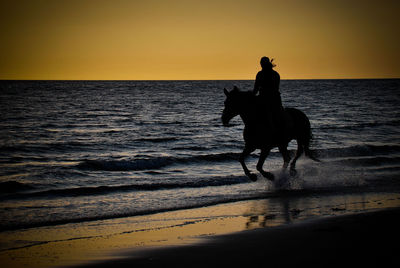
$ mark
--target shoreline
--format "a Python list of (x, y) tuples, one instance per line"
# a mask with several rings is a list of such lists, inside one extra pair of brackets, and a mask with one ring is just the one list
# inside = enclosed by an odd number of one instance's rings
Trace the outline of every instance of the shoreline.
[(278, 265), (309, 264), (314, 265), (368, 265), (372, 264), (387, 265), (400, 264), (400, 259), (397, 255), (400, 248), (399, 242), (400, 234), (398, 227), (400, 223), (400, 207), (369, 212), (323, 218), (269, 228), (259, 229), (212, 237), (202, 242), (191, 245), (147, 249), (129, 253), (126, 258), (79, 266), (77, 267), (159, 267), (163, 265), (205, 267), (205, 265), (225, 265), (252, 264), (256, 265), (262, 263)]

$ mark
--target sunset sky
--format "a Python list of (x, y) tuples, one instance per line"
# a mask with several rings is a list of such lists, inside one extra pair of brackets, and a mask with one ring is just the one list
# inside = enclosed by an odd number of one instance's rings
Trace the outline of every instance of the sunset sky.
[(259, 60), (262, 55), (274, 58), (282, 79), (356, 78), (400, 78), (400, 18), (400, 1), (377, 0), (373, 1), (327, 0), (271, 0), (125, 0), (92, 0), (48, 0), (6, 1), (0, 0), (0, 29), (1, 33), (0, 52), (0, 79), (77, 79), (120, 80), (217, 79), (253, 79), (259, 69)]

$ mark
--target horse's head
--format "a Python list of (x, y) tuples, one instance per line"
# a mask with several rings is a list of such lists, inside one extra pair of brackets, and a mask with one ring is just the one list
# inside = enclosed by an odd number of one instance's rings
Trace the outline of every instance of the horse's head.
[(240, 114), (241, 102), (240, 93), (239, 89), (237, 87), (233, 87), (235, 88), (230, 92), (224, 88), (224, 92), (226, 96), (226, 99), (224, 103), (225, 107), (222, 114), (222, 122), (224, 126), (229, 126), (229, 123), (231, 119)]

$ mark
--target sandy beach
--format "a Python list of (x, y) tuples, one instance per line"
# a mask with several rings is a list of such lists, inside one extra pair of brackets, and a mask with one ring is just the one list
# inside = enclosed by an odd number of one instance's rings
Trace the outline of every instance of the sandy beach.
[(398, 263), (397, 254), (398, 250), (400, 214), (400, 193), (355, 193), (345, 194), (294, 194), (273, 198), (241, 201), (196, 208), (164, 212), (154, 214), (97, 221), (93, 221), (6, 231), (0, 234), (0, 263), (7, 267), (132, 267), (156, 267), (169, 264), (176, 266), (198, 266), (222, 264), (257, 264), (261, 262), (280, 265), (305, 263), (310, 264), (376, 263), (381, 264)]
[(177, 266), (203, 267), (221, 265), (280, 265), (323, 265), (324, 267), (334, 265), (378, 265), (382, 267), (389, 265), (400, 264), (398, 253), (400, 248), (399, 243), (400, 234), (399, 230), (400, 216), (400, 209), (396, 208), (350, 215), (331, 217), (271, 228), (265, 228), (209, 238), (201, 243), (189, 246), (167, 247), (156, 249), (150, 249), (132, 253), (132, 256), (123, 259), (94, 264), (86, 267), (159, 267), (168, 265)]

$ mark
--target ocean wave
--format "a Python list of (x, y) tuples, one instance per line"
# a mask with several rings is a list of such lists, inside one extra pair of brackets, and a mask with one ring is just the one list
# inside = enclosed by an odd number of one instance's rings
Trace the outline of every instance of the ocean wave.
[[(222, 152), (224, 153), (205, 154), (186, 157), (176, 157), (172, 156), (158, 157), (151, 157), (144, 159), (138, 159), (118, 160), (110, 159), (92, 160), (88, 159), (82, 161), (76, 166), (80, 169), (102, 171), (131, 171), (154, 170), (163, 168), (175, 164), (193, 164), (205, 162), (210, 162), (214, 163), (230, 161), (238, 161), (241, 152)], [(396, 145), (384, 145), (380, 146), (374, 145), (358, 145), (341, 148), (316, 149), (312, 150), (319, 158), (324, 159), (346, 157), (371, 157), (371, 159), (364, 160), (362, 159), (353, 161), (365, 162), (365, 164), (371, 164), (378, 163), (382, 161), (387, 162), (398, 162), (397, 156), (400, 154), (400, 146)], [(280, 157), (280, 152), (271, 152), (270, 157)], [(257, 157), (257, 153), (251, 155)], [(290, 153), (294, 155), (295, 150)]]
[(134, 141), (139, 142), (146, 142), (157, 143), (161, 143), (175, 141), (181, 140), (179, 138), (175, 137), (163, 137), (161, 138), (141, 138)]
[(34, 152), (36, 153), (54, 151), (67, 151), (75, 149), (89, 148), (97, 144), (93, 142), (70, 141), (56, 142), (39, 142), (31, 141), (33, 142), (19, 144), (9, 145), (0, 146), (0, 152), (9, 153), (21, 152), (26, 153), (30, 153)]
[(340, 124), (342, 125), (326, 124), (320, 125), (315, 129), (324, 130), (358, 130), (366, 128), (371, 128), (376, 127), (387, 126), (392, 127), (390, 126), (398, 127), (400, 124), (400, 120), (395, 119), (397, 120), (378, 121), (370, 122), (365, 122), (353, 124)]
[(138, 171), (145, 170), (158, 169), (174, 164), (182, 164), (204, 162), (216, 162), (229, 161), (238, 159), (239, 155), (238, 153), (219, 153), (215, 154), (210, 154), (187, 157), (174, 157), (170, 156), (162, 157), (157, 157), (145, 159), (119, 160), (84, 160), (78, 164), (78, 168), (85, 169), (93, 170), (110, 171)]
[(124, 160), (84, 160), (76, 166), (81, 169), (85, 169), (101, 171), (136, 171), (154, 169), (159, 169), (171, 164), (174, 162), (173, 158), (165, 157), (157, 157), (159, 158), (146, 159)]
[(152, 191), (173, 189), (192, 188), (214, 187), (219, 186), (225, 186), (251, 182), (244, 176), (228, 176), (226, 177), (220, 177), (204, 178), (193, 181), (185, 181), (165, 183), (153, 183), (135, 184), (125, 185), (107, 186), (85, 187), (81, 187), (49, 190), (36, 192), (22, 193), (8, 196), (7, 199), (16, 199), (34, 197), (72, 197), (110, 194), (118, 192), (145, 191)]
[(370, 167), (386, 165), (393, 165), (400, 166), (400, 157), (361, 157), (359, 158), (345, 158), (334, 161), (335, 163), (347, 165), (353, 165)]
[(340, 157), (346, 157), (369, 156), (375, 156), (395, 154), (400, 154), (400, 145), (370, 145), (366, 144), (364, 145), (358, 145), (341, 148), (336, 148), (320, 149), (314, 150), (318, 155), (323, 158)]
[(205, 146), (175, 146), (177, 147), (173, 147), (172, 150), (179, 151), (183, 151), (181, 150), (188, 151), (209, 151), (210, 149), (209, 147)]
[(5, 194), (19, 192), (23, 191), (30, 190), (34, 189), (34, 187), (30, 185), (25, 183), (21, 183), (16, 181), (6, 181), (0, 183), (0, 192), (1, 194)]

